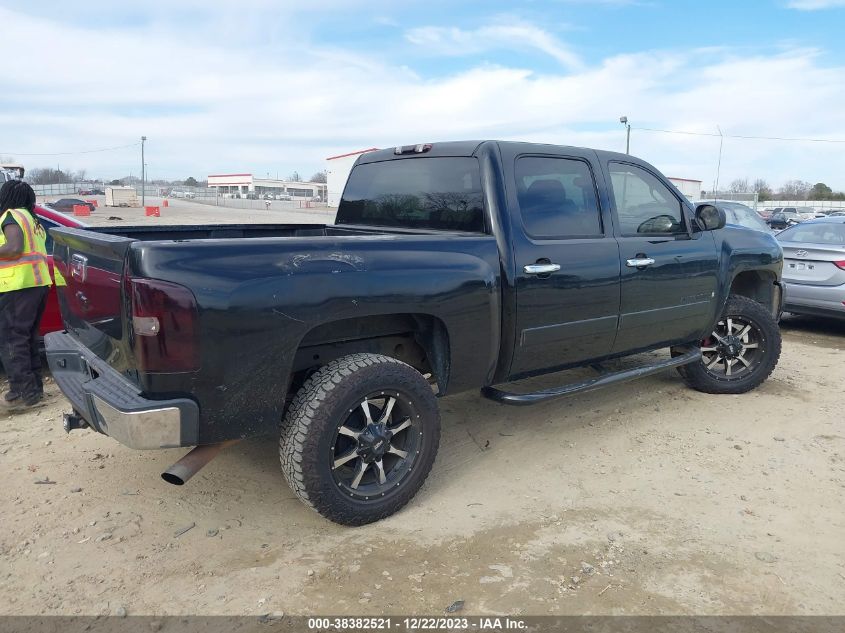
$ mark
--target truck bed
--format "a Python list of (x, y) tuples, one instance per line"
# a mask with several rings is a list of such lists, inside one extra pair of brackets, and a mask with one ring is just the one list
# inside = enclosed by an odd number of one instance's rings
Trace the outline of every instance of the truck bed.
[[(281, 418), (289, 388), (312, 366), (331, 356), (338, 340), (366, 351), (375, 339), (405, 353), (409, 363), (420, 346), (447, 339), (446, 332), (466, 332), (436, 359), (457, 377), (451, 385), (442, 380), (441, 389), (461, 390), (490, 381), (498, 361), (501, 320), (500, 264), (496, 239), (491, 235), (404, 228), (291, 224), (287, 225), (238, 225), (97, 227), (92, 229), (53, 229), (55, 263), (67, 283), (57, 291), (68, 336), (95, 355), (93, 368), (103, 361), (137, 389), (140, 396), (153, 400), (193, 399), (202, 404), (195, 442), (210, 443), (232, 437), (271, 433)], [(161, 331), (152, 336), (139, 334), (137, 289), (145, 284), (176, 288), (178, 297), (159, 312)], [(146, 366), (138, 349), (147, 346), (148, 355), (161, 355), (165, 360), (155, 367)], [(188, 325), (171, 317), (187, 306), (197, 314)]]

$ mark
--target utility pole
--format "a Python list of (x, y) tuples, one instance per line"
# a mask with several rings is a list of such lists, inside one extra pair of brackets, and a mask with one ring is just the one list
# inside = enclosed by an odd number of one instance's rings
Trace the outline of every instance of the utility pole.
[(145, 170), (144, 149), (144, 145), (147, 138), (146, 136), (141, 136), (141, 147), (142, 169), (142, 207), (146, 206), (145, 205)]
[(629, 124), (627, 116), (622, 116), (619, 120), (626, 128), (626, 154), (630, 154), (630, 141), (631, 125)]

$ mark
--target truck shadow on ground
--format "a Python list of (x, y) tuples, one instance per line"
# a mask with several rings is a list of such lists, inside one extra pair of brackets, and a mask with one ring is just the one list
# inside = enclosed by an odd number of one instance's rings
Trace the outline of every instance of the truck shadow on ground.
[[(530, 463), (539, 450), (558, 452), (562, 462), (571, 461), (577, 435), (601, 430), (602, 434), (617, 435), (621, 430), (624, 435), (646, 432), (652, 426), (651, 415), (669, 402), (690, 400), (692, 396), (675, 372), (668, 372), (605, 389), (576, 395), (528, 407), (512, 407), (494, 403), (483, 398), (475, 391), (440, 398), (442, 424), (440, 448), (436, 462), (425, 486), (411, 503), (412, 507), (419, 502), (437, 503), (464, 488), (467, 480), (482, 476), (491, 469), (501, 468), (501, 460)], [(225, 451), (183, 488), (186, 492), (192, 487), (218, 486), (217, 494), (221, 500), (234, 492), (229, 501), (236, 502), (245, 489), (262, 490), (262, 494), (270, 494), (269, 503), (283, 504), (285, 513), (293, 512), (299, 517), (298, 499), (286, 484), (279, 463), (277, 438), (269, 436), (248, 439)], [(589, 369), (549, 375), (521, 382), (517, 388), (526, 391), (546, 388), (596, 374)], [(157, 461), (164, 467), (179, 454), (168, 452), (168, 456)], [(313, 515), (302, 505), (304, 513)]]

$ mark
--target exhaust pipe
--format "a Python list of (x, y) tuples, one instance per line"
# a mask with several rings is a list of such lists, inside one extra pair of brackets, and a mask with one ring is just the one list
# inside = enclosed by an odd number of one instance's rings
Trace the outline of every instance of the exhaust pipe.
[(200, 446), (194, 448), (161, 474), (162, 479), (167, 482), (174, 485), (183, 485), (218, 454), (223, 449), (239, 442), (239, 439), (225, 441), (220, 443)]

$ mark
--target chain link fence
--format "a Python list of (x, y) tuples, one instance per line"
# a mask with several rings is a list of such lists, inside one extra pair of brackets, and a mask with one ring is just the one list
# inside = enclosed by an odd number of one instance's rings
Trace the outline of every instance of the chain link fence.
[(763, 203), (760, 203), (761, 207), (770, 208), (784, 207), (811, 208), (817, 210), (845, 210), (845, 200), (827, 200), (823, 201), (815, 200), (802, 200), (798, 201), (782, 200), (771, 200)]
[(82, 195), (80, 192), (95, 190), (104, 191), (107, 185), (100, 183), (70, 183), (48, 184), (32, 184), (30, 183), (37, 196), (41, 197), (60, 196), (75, 196)]
[[(315, 202), (308, 196), (292, 196), (290, 200), (265, 200), (258, 194), (249, 194), (249, 197), (221, 193), (218, 188), (148, 185), (143, 188), (139, 185), (133, 185), (139, 200), (143, 197), (149, 201), (157, 198), (175, 200), (183, 200), (203, 204), (238, 209), (281, 209), (285, 210), (328, 209), (326, 202)], [(95, 190), (104, 191), (111, 186), (103, 183), (60, 183), (31, 185), (39, 199), (93, 195), (88, 193), (80, 193)]]
[(755, 209), (758, 207), (758, 194), (755, 192), (741, 192), (719, 191), (703, 191), (702, 200), (723, 200), (739, 202)]

